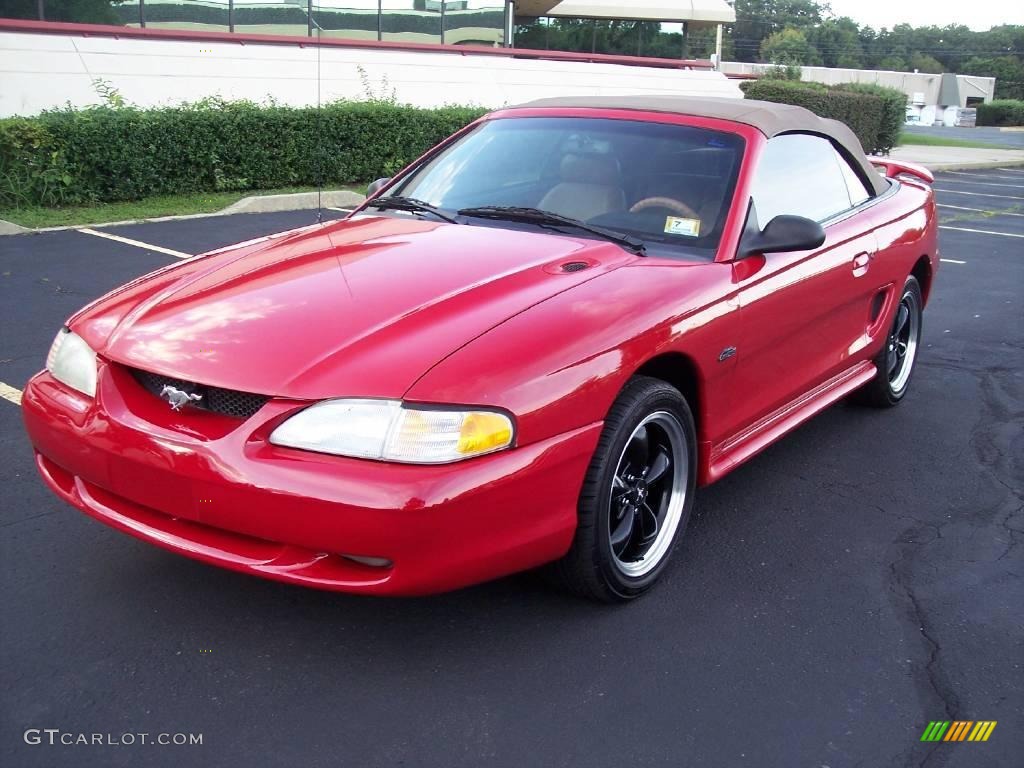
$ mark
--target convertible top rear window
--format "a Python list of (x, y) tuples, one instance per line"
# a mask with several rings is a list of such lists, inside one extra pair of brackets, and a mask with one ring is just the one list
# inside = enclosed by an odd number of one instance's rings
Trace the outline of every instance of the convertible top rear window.
[[(726, 220), (743, 151), (744, 140), (737, 134), (663, 123), (597, 118), (563, 117), (521, 117), (487, 120), (419, 167), (392, 189), (391, 194), (415, 198), (450, 211), (489, 206), (509, 206), (542, 209), (642, 239), (650, 252), (713, 258)], [(507, 222), (469, 218), (466, 223), (484, 226), (510, 226)], [(516, 227), (539, 226), (517, 222)]]

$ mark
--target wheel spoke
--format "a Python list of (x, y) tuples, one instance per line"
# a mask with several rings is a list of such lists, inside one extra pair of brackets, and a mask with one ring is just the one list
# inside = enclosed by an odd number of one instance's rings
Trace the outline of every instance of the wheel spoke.
[(642, 506), (639, 513), (642, 538), (644, 542), (654, 539), (657, 535), (659, 528), (659, 522), (657, 516), (648, 504), (645, 502)]
[(899, 337), (904, 328), (905, 327), (910, 315), (909, 309), (905, 304), (901, 303), (899, 308), (898, 315), (896, 322), (896, 327), (894, 333), (894, 337)]
[(636, 516), (631, 510), (627, 510), (626, 514), (611, 533), (610, 542), (614, 553), (619, 557), (625, 551), (634, 531), (635, 525), (634, 525)]
[(896, 369), (899, 359), (898, 355), (894, 349), (888, 352), (886, 360), (887, 364), (887, 373), (890, 378)]
[(660, 446), (657, 449), (649, 469), (646, 474), (646, 480), (649, 484), (653, 484), (663, 477), (672, 464), (667, 451), (664, 447)]
[(626, 454), (629, 462), (630, 467), (634, 468), (634, 472), (639, 472), (640, 468), (647, 466), (649, 461), (649, 439), (646, 427), (641, 427), (634, 435), (627, 448)]

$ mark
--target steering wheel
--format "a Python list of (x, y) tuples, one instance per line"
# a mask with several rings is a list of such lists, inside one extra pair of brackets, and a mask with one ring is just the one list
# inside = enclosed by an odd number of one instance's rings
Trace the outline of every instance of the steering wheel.
[(651, 208), (664, 208), (688, 218), (699, 219), (699, 215), (688, 205), (678, 200), (666, 197), (655, 196), (642, 199), (634, 204), (629, 210), (630, 213), (634, 213)]

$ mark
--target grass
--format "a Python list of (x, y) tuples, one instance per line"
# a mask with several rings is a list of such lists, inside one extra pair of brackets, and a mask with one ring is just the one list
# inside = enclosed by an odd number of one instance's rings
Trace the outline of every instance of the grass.
[(0, 218), (28, 228), (71, 226), (178, 215), (213, 213), (247, 196), (281, 194), (316, 191), (316, 187), (291, 187), (270, 190), (222, 192), (159, 196), (128, 202), (100, 203), (93, 205), (55, 208), (31, 207), (12, 209), (0, 209)]
[(905, 132), (901, 132), (899, 145), (938, 146), (943, 146), (963, 148), (998, 149), (1010, 149), (1014, 147), (1005, 145), (974, 141), (966, 139), (952, 138)]

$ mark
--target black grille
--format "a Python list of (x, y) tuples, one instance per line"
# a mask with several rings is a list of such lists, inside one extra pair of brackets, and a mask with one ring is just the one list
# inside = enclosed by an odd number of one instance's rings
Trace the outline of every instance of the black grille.
[(201, 399), (190, 402), (188, 406), (235, 418), (246, 419), (252, 416), (270, 399), (268, 396), (204, 385), (177, 379), (146, 371), (135, 369), (129, 369), (134, 377), (142, 387), (159, 398), (164, 386), (170, 386), (187, 393), (200, 395)]
[(564, 263), (560, 266), (564, 272), (573, 272), (580, 271), (587, 268), (589, 264), (585, 262), (580, 262), (570, 262)]

